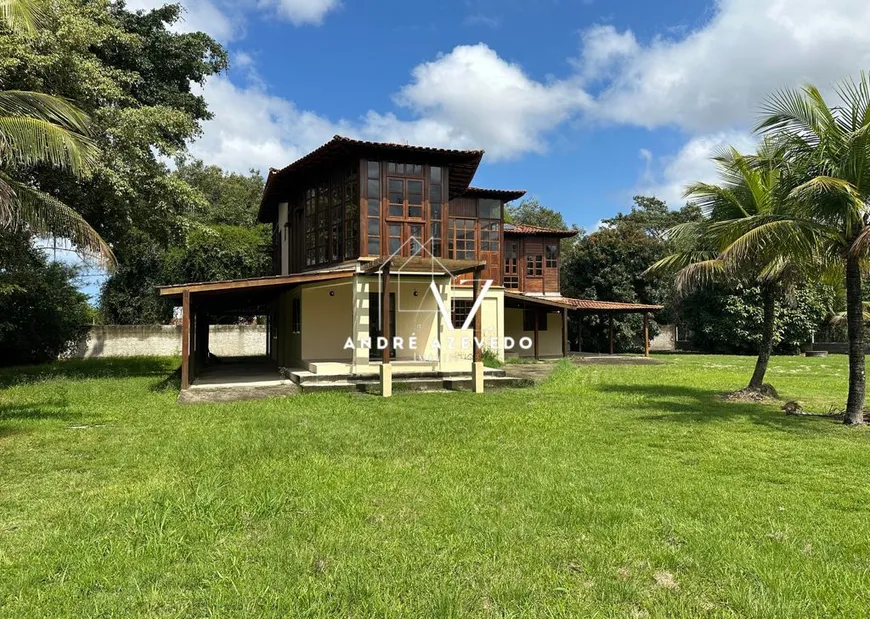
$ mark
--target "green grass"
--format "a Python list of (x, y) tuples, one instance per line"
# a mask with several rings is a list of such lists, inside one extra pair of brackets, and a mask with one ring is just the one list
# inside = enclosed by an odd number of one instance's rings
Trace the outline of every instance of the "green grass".
[[(0, 371), (0, 616), (7, 617), (646, 617), (863, 617), (870, 608), (870, 432), (821, 419), (784, 417), (777, 406), (721, 402), (719, 394), (744, 386), (752, 369), (752, 358), (667, 355), (664, 366), (559, 366), (552, 379), (536, 389), (486, 393), (399, 394), (390, 399), (350, 394), (322, 394), (231, 404), (178, 407), (169, 374), (177, 360), (68, 362), (36, 369)], [(824, 411), (845, 399), (846, 358), (774, 358), (769, 379), (785, 398), (799, 398), (809, 410)]]

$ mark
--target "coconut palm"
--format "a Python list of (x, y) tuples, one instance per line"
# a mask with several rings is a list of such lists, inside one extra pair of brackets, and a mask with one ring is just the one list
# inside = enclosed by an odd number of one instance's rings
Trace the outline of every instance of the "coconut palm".
[[(24, 177), (24, 172), (40, 165), (48, 165), (64, 169), (76, 176), (86, 176), (94, 165), (98, 151), (95, 141), (89, 136), (90, 124), (88, 116), (71, 103), (63, 99), (42, 93), (0, 89), (0, 226), (23, 226), (36, 235), (67, 237), (82, 253), (95, 258), (106, 267), (115, 264), (112, 251), (95, 230), (74, 210), (53, 196), (41, 191)], [(0, 0), (0, 24), (29, 35), (44, 21), (45, 17), (39, 5), (29, 0)]]
[(791, 290), (801, 271), (796, 262), (777, 253), (760, 249), (752, 255), (723, 253), (737, 237), (742, 236), (745, 226), (755, 218), (775, 216), (784, 210), (788, 192), (787, 181), (779, 168), (762, 162), (775, 160), (771, 144), (763, 144), (757, 156), (747, 157), (732, 149), (715, 158), (721, 179), (721, 184), (697, 182), (687, 186), (684, 195), (698, 205), (706, 216), (706, 220), (679, 225), (667, 233), (677, 250), (654, 265), (647, 272), (676, 272), (675, 284), (678, 294), (685, 294), (713, 282), (744, 282), (761, 288), (763, 317), (758, 359), (747, 389), (758, 391), (764, 389), (764, 380), (774, 344), (776, 315), (778, 299)]
[(788, 209), (776, 214), (759, 214), (742, 221), (742, 232), (722, 254), (728, 258), (739, 261), (758, 254), (760, 250), (777, 252), (801, 262), (811, 252), (821, 260), (839, 264), (845, 275), (845, 282), (849, 348), (849, 388), (845, 414), (845, 424), (862, 424), (865, 398), (865, 365), (862, 284), (862, 261), (870, 251), (870, 126), (870, 79), (863, 73), (858, 81), (846, 81), (836, 90), (840, 105), (830, 107), (818, 89), (809, 85), (800, 90), (783, 90), (770, 97), (764, 107), (764, 117), (756, 130), (772, 139), (783, 154), (781, 166), (801, 168), (807, 176), (789, 194)]

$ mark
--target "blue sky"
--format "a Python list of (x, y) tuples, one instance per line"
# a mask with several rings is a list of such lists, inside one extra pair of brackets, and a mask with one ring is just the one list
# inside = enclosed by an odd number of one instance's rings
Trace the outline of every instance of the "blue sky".
[[(830, 95), (836, 82), (870, 68), (870, 4), (864, 0), (667, 0), (435, 0), (431, 2), (339, 0), (181, 0), (187, 15), (179, 30), (204, 30), (229, 48), (232, 66), (227, 74), (213, 77), (201, 88), (215, 116), (190, 148), (196, 156), (229, 169), (282, 167), (339, 133), (358, 138), (487, 150), (474, 184), (500, 188), (522, 188), (587, 230), (630, 205), (632, 194), (656, 194), (676, 207), (686, 182), (715, 179), (709, 156), (720, 146), (731, 143), (744, 151), (753, 148), (752, 126), (764, 97), (775, 88), (813, 82)], [(161, 4), (160, 0), (127, 0), (130, 8), (149, 8)]]

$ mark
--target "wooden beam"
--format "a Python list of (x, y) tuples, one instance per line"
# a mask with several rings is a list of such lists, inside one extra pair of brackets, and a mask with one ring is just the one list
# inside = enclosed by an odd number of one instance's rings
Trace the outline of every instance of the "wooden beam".
[(567, 357), (569, 352), (568, 331), (568, 314), (567, 309), (562, 309), (562, 353), (563, 357)]
[[(481, 316), (483, 311), (483, 304), (474, 316), (473, 331), (474, 340), (473, 347), (473, 362), (479, 362), (483, 361), (483, 357), (482, 348), (477, 343), (481, 341), (482, 327), (482, 320)], [(473, 286), (473, 299), (477, 299), (480, 292), (480, 279), (481, 271), (477, 269), (474, 273)]]
[(650, 354), (649, 328), (649, 314), (647, 311), (644, 315), (644, 356), (649, 358)]
[(610, 355), (613, 355), (615, 351), (614, 344), (614, 332), (613, 317), (612, 313), (607, 316), (609, 316), (609, 345)]
[(160, 296), (174, 296), (183, 295), (184, 291), (195, 292), (213, 292), (274, 287), (278, 287), (290, 284), (312, 282), (328, 281), (340, 279), (351, 278), (355, 275), (355, 271), (337, 271), (326, 273), (313, 273), (282, 276), (275, 276), (217, 282), (192, 283), (175, 286), (158, 287)]
[(390, 268), (391, 266), (389, 260), (383, 265), (382, 272), (381, 293), (382, 309), (381, 313), (382, 327), (382, 337), (386, 338), (387, 345), (382, 352), (382, 362), (386, 364), (390, 363), (391, 354), (391, 343), (392, 335), (390, 327), (391, 316), (390, 313), (390, 285), (391, 275)]
[(190, 290), (184, 290), (182, 297), (182, 344), (181, 377), (181, 390), (187, 390), (190, 385), (190, 369), (189, 365), (190, 355)]

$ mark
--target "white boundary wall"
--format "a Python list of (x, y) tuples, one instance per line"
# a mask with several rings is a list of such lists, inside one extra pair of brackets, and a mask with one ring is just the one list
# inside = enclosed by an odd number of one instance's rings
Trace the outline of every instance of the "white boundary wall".
[[(68, 356), (74, 358), (122, 357), (129, 356), (179, 356), (181, 352), (181, 326), (148, 325), (140, 326), (119, 325), (91, 326), (87, 340)], [(266, 325), (261, 325), (210, 325), (209, 347), (212, 354), (219, 356), (254, 356), (266, 354)]]

